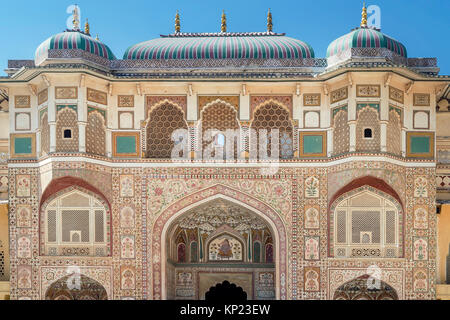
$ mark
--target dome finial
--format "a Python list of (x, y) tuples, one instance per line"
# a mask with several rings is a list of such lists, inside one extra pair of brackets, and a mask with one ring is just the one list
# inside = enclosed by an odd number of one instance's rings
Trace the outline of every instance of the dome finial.
[(361, 27), (367, 27), (367, 8), (365, 3), (365, 1), (363, 5), (362, 18), (361, 23)]
[(179, 33), (181, 32), (181, 28), (180, 19), (179, 11), (177, 9), (175, 20), (175, 33)]
[(222, 18), (221, 31), (222, 33), (226, 33), (227, 31), (227, 20), (226, 15), (224, 10), (223, 9)]
[(80, 20), (79, 15), (78, 6), (77, 3), (74, 7), (73, 12), (73, 29), (76, 30), (80, 30)]
[(85, 26), (85, 30), (84, 32), (86, 35), (90, 35), (90, 26), (87, 18), (86, 21)]
[(269, 8), (267, 20), (267, 32), (271, 33), (272, 31), (273, 33), (273, 25), (272, 14), (270, 8)]
[(99, 35), (97, 33), (95, 40), (99, 41), (100, 39), (99, 40)]

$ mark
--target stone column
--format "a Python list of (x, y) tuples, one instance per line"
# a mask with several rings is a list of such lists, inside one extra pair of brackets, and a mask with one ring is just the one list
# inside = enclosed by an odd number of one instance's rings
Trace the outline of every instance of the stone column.
[(200, 116), (198, 113), (198, 99), (197, 95), (193, 94), (194, 95), (188, 95), (187, 98), (187, 121), (196, 121), (198, 120)]
[(80, 122), (78, 123), (79, 133), (79, 152), (82, 153), (86, 153), (86, 130), (87, 122)]
[(241, 128), (241, 151), (240, 156), (242, 160), (248, 160), (249, 158), (249, 152), (250, 136), (250, 132), (251, 122), (249, 121), (242, 121), (240, 122)]
[(110, 158), (112, 157), (112, 130), (109, 128), (107, 128), (106, 131), (106, 156)]
[(355, 152), (356, 150), (356, 120), (351, 120), (353, 121), (349, 121), (350, 137), (350, 144), (349, 151), (351, 152)]
[(50, 153), (55, 153), (56, 151), (56, 119), (57, 113), (55, 99), (55, 87), (51, 85), (48, 89), (48, 118), (50, 137)]
[(191, 160), (199, 159), (197, 153), (196, 155), (197, 147), (197, 135), (196, 133), (197, 121), (188, 121), (189, 144), (189, 148), (190, 152), (188, 158)]
[(348, 114), (349, 118), (350, 136), (350, 147), (349, 151), (351, 152), (355, 152), (356, 150), (356, 141), (357, 139), (356, 134), (357, 112), (356, 90), (356, 86), (355, 85), (353, 86), (349, 86), (348, 89)]
[(328, 157), (332, 157), (332, 156), (334, 153), (334, 128), (331, 128), (327, 129), (327, 153)]
[[(292, 135), (293, 143), (293, 154), (294, 158), (299, 158), (300, 156), (300, 147), (301, 149), (299, 138), (299, 120), (294, 120), (292, 121), (293, 129), (293, 137)], [(281, 152), (281, 144), (280, 146), (280, 154)]]
[(387, 129), (388, 121), (383, 120), (381, 121), (380, 122), (380, 142), (381, 152), (387, 152)]
[(79, 140), (79, 152), (82, 153), (86, 153), (86, 134), (87, 118), (88, 114), (87, 109), (86, 92), (86, 88), (82, 86), (78, 86), (78, 118)]
[(402, 157), (406, 157), (407, 145), (407, 134), (406, 136), (407, 128), (405, 127), (402, 128), (401, 137), (401, 147)]
[(239, 113), (240, 120), (250, 120), (251, 117), (250, 112), (250, 95), (242, 95), (241, 93), (240, 98), (240, 105), (239, 107), (240, 111), (240, 115)]
[(36, 156), (39, 160), (41, 153), (41, 135), (41, 129), (39, 128), (36, 132)]

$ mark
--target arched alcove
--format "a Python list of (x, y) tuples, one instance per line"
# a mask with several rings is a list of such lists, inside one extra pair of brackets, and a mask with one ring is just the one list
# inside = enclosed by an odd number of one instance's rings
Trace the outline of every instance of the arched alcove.
[(64, 177), (51, 182), (42, 195), (40, 211), (40, 255), (45, 256), (109, 256), (111, 252), (111, 213), (110, 206), (105, 197), (95, 188), (83, 180), (69, 177)]
[(395, 289), (385, 282), (378, 279), (372, 278), (368, 275), (363, 275), (344, 284), (337, 289), (334, 294), (333, 300), (399, 300), (398, 294)]
[[(167, 264), (165, 268), (166, 291), (168, 299), (176, 299), (191, 298), (204, 299), (207, 291), (213, 286), (224, 281), (228, 281), (244, 288), (250, 298), (258, 300), (260, 287), (258, 284), (260, 279), (273, 279), (265, 282), (262, 289), (267, 297), (276, 298), (275, 288), (277, 269), (274, 257), (278, 254), (277, 243), (273, 240), (279, 238), (273, 227), (258, 211), (227, 197), (219, 195), (208, 200), (197, 204), (181, 213), (171, 221), (165, 234)], [(190, 259), (179, 261), (178, 248), (181, 243), (195, 244), (196, 253), (192, 252), (192, 246), (188, 247)], [(253, 257), (255, 245), (260, 247), (257, 258)], [(262, 248), (267, 248), (268, 254), (262, 252)]]
[(329, 210), (329, 256), (337, 258), (400, 258), (404, 256), (404, 210), (398, 194), (382, 180), (374, 177), (363, 177), (353, 181), (338, 191), (331, 199)]
[(71, 274), (60, 279), (53, 283), (47, 290), (45, 296), (45, 300), (108, 300), (107, 290), (98, 282), (82, 274)]

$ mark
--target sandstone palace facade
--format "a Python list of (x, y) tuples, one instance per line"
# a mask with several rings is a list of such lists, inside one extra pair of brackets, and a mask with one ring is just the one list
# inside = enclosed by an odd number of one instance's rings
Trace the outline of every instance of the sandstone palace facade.
[[(220, 33), (181, 33), (178, 15), (175, 33), (131, 46), (119, 60), (103, 42), (90, 36), (89, 24), (82, 32), (75, 12), (74, 28), (52, 36), (38, 47), (34, 60), (11, 60), (5, 77), (0, 77), (3, 110), (8, 110), (2, 125), (10, 129), (1, 146), (9, 156), (0, 169), (5, 212), (0, 215), (5, 228), (2, 234), (3, 274), (8, 273), (11, 299), (203, 299), (211, 287), (226, 280), (243, 288), (250, 299), (436, 299), (438, 285), (446, 283), (450, 218), (440, 206), (438, 191), (445, 196), (450, 174), (445, 164), (448, 154), (446, 113), (448, 105), (450, 77), (441, 75), (435, 58), (409, 58), (406, 47), (377, 29), (367, 26), (367, 14), (364, 8), (361, 26), (331, 43), (326, 58), (317, 58), (308, 43), (273, 32), (270, 12), (267, 32), (228, 33), (224, 14)], [(68, 284), (75, 277), (81, 280), (81, 290), (72, 290)], [(448, 222), (440, 239), (438, 216)], [(175, 131), (186, 133), (172, 138)]]

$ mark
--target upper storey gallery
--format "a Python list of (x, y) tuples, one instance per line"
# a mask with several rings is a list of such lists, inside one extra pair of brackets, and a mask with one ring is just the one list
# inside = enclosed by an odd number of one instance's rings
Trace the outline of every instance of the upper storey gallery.
[[(179, 156), (188, 159), (205, 159), (205, 149), (214, 160), (233, 159), (261, 159), (260, 151), (269, 157), (285, 160), (338, 158), (350, 154), (369, 155), (378, 154), (434, 160), (435, 148), (435, 108), (437, 100), (449, 82), (449, 77), (440, 76), (435, 58), (409, 58), (404, 45), (367, 24), (367, 10), (363, 7), (361, 26), (330, 43), (326, 58), (316, 58), (313, 48), (306, 42), (273, 32), (272, 13), (268, 12), (266, 32), (233, 33), (227, 32), (227, 19), (223, 12), (220, 33), (181, 33), (180, 15), (176, 14), (175, 33), (130, 46), (119, 60), (108, 46), (92, 36), (87, 21), (83, 31), (75, 8), (73, 29), (51, 36), (37, 48), (34, 60), (13, 60), (9, 62), (8, 77), (0, 78), (0, 87), (9, 99), (11, 143), (11, 158), (25, 160), (41, 158), (54, 154), (89, 154), (100, 157), (167, 159)], [(176, 130), (184, 131), (174, 137)]]

